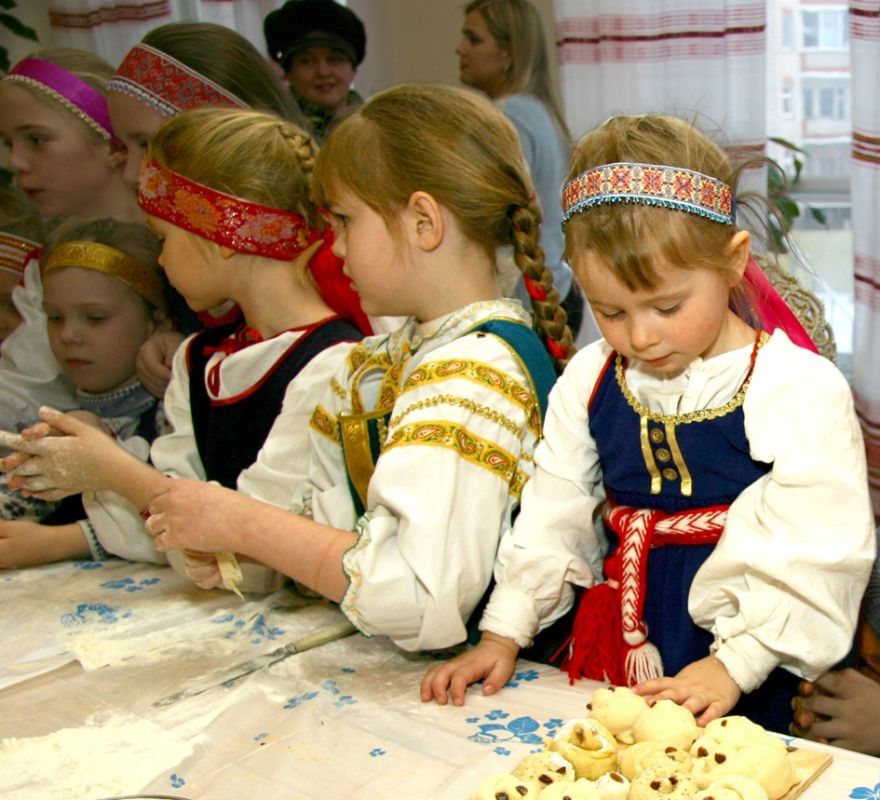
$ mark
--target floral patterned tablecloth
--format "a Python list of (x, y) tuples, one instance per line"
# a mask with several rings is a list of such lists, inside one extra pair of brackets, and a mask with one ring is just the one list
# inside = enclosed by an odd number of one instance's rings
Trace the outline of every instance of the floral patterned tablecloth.
[[(580, 716), (595, 684), (587, 681), (569, 687), (566, 675), (551, 667), (521, 661), (513, 682), (493, 698), (472, 687), (464, 707), (422, 704), (416, 689), (430, 658), (400, 651), (384, 639), (355, 635), (290, 657), (233, 684), (218, 687), (168, 706), (156, 706), (156, 701), (199, 679), (202, 674), (269, 650), (308, 631), (334, 625), (342, 616), (329, 604), (310, 604), (287, 590), (242, 602), (220, 592), (197, 593), (166, 568), (119, 564), (93, 570), (70, 564), (1, 577), (0, 633), (28, 646), (15, 653), (7, 647), (0, 668), (8, 686), (0, 692), (0, 796), (7, 800), (91, 800), (146, 791), (193, 800), (366, 800), (371, 799), (466, 800), (485, 775), (508, 770), (569, 719)], [(833, 763), (801, 796), (807, 800), (880, 800), (880, 759), (795, 740), (795, 745), (831, 751)], [(59, 662), (52, 671), (34, 669), (25, 678), (26, 666), (45, 665), (51, 656)]]

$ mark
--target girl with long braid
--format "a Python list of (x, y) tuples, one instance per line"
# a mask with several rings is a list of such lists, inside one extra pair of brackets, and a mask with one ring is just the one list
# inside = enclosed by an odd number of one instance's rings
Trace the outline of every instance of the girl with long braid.
[[(407, 323), (391, 334), (368, 337), (353, 348), (330, 381), (311, 415), (308, 472), (284, 508), (257, 502), (244, 494), (193, 481), (164, 479), (150, 493), (148, 526), (159, 550), (234, 551), (270, 566), (337, 603), (361, 632), (388, 636), (404, 649), (439, 648), (464, 641), (470, 617), (489, 584), (500, 534), (508, 525), (533, 467), (532, 454), (539, 437), (546, 394), (556, 375), (545, 345), (559, 366), (571, 355), (570, 334), (556, 313), (558, 300), (538, 242), (540, 214), (513, 126), (486, 99), (449, 86), (402, 85), (377, 94), (333, 131), (319, 155), (315, 176), (317, 202), (327, 209), (336, 231), (335, 252), (343, 257), (366, 314), (407, 315)], [(540, 304), (535, 324), (517, 300), (502, 299), (496, 281), (496, 251), (509, 246)], [(197, 581), (207, 588), (221, 582), (220, 568), (206, 564)]]

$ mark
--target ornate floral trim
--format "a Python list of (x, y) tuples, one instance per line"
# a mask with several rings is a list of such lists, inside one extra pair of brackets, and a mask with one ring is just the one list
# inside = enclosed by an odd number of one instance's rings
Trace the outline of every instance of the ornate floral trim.
[(695, 171), (675, 166), (620, 162), (598, 166), (582, 173), (567, 183), (563, 189), (563, 225), (573, 216), (595, 206), (622, 202), (658, 206), (688, 212), (725, 225), (732, 225), (735, 217), (733, 194), (730, 187), (722, 181)]
[(517, 462), (513, 455), (497, 445), (467, 430), (462, 426), (443, 421), (422, 421), (403, 426), (391, 432), (386, 444), (385, 451), (401, 446), (414, 445), (440, 447), (452, 450), (461, 458), (479, 467), (495, 474), (509, 485), (511, 494), (517, 497), (527, 479), (517, 468)]
[(314, 410), (309, 422), (309, 427), (335, 444), (341, 447), (341, 442), (339, 434), (339, 426), (335, 418), (327, 411), (322, 406), (318, 405)]
[(7, 232), (0, 232), (0, 269), (14, 274), (20, 277), (30, 259), (38, 256), (41, 249), (41, 244)]

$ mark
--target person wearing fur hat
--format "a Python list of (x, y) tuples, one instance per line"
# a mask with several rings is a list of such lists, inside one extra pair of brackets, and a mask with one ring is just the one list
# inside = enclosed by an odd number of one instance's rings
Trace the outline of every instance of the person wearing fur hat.
[(364, 25), (354, 12), (332, 0), (289, 0), (282, 7), (269, 13), (264, 20), (264, 33), (269, 55), (282, 68), (293, 95), (311, 125), (311, 133), (318, 142), (323, 142), (331, 127), (351, 109), (361, 103), (362, 99), (351, 87), (357, 68), (365, 57), (366, 37)]

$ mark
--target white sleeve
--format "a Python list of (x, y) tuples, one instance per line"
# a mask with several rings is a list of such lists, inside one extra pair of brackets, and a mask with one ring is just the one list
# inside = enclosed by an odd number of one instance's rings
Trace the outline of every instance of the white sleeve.
[(525, 487), (520, 511), (513, 529), (506, 532), (502, 539), (495, 568), (496, 585), (482, 618), (480, 628), (513, 639), (522, 647), (528, 646), (537, 632), (564, 614), (572, 605), (575, 586), (591, 587), (601, 576), (605, 540), (592, 521), (603, 496), (601, 470), (595, 444), (589, 430), (587, 399), (610, 352), (602, 342), (580, 351), (569, 364), (552, 391), (542, 439), (535, 453), (536, 474)]
[[(531, 460), (537, 433), (528, 426), (530, 408), (536, 401), (518, 359), (495, 336), (475, 334), (462, 337), (433, 351), (416, 369), (421, 379), (398, 397), (394, 405), (387, 440), (369, 484), (366, 514), (357, 522), (358, 542), (343, 556), (343, 567), (351, 582), (340, 607), (364, 633), (388, 636), (405, 650), (443, 648), (466, 639), (466, 622), (489, 583), (501, 532), (508, 524), (516, 501), (509, 482), (525, 470), (532, 471)], [(436, 365), (447, 360), (466, 369), (444, 373)], [(323, 498), (315, 498), (312, 517), (320, 521)]]
[(13, 301), (22, 318), (22, 322), (0, 345), (0, 429), (16, 431), (38, 420), (38, 410), (44, 404), (65, 412), (77, 407), (74, 387), (52, 354), (48, 338), (46, 317), (42, 307), (43, 298), (38, 261), (33, 258), (24, 269), (23, 284), (13, 289)]
[(280, 414), (274, 423), (254, 463), (239, 475), (237, 490), (248, 496), (279, 507), (291, 509), (294, 498), (307, 478), (310, 442), (309, 422), (319, 400), (354, 344), (346, 342), (328, 348), (315, 356), (288, 385)]
[[(186, 364), (186, 341), (175, 352), (172, 364), (172, 376), (163, 401), (164, 413), (170, 432), (157, 437), (150, 447), (138, 437), (120, 443), (144, 461), (151, 460), (155, 468), (161, 472), (178, 477), (204, 478), (205, 474), (199, 458), (192, 426), (189, 401), (189, 376)], [(118, 494), (108, 491), (87, 492), (83, 496), (84, 506), (99, 543), (108, 552), (127, 560), (168, 563), (167, 556), (155, 550), (152, 537), (145, 529), (140, 509)]]
[(851, 647), (861, 598), (875, 555), (875, 533), (868, 491), (864, 445), (848, 384), (830, 362), (797, 347), (779, 348), (771, 340), (757, 362), (743, 408), (752, 458), (772, 465), (770, 472), (746, 489), (731, 505), (724, 534), (693, 580), (689, 598), (689, 611), (696, 624), (714, 633), (713, 650), (742, 690), (749, 693), (778, 665), (812, 681), (845, 656)]

